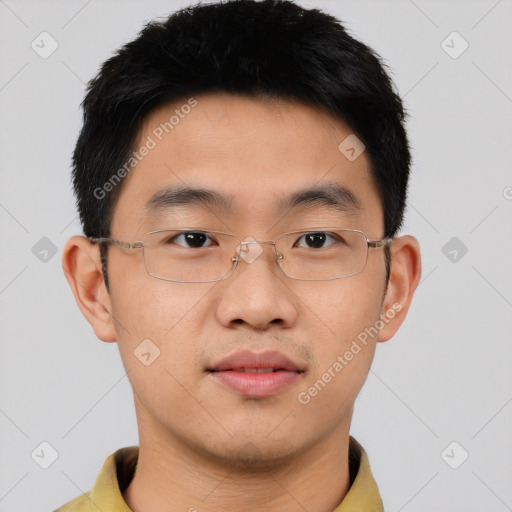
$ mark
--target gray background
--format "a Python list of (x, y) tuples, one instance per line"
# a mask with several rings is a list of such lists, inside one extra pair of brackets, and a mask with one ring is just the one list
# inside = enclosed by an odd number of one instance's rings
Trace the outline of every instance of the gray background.
[[(354, 35), (376, 49), (392, 68), (394, 79), (411, 115), (408, 125), (414, 156), (405, 233), (416, 235), (422, 247), (423, 276), (405, 324), (394, 339), (379, 346), (371, 373), (357, 401), (352, 433), (367, 451), (388, 512), (512, 511), (512, 384), (511, 367), (512, 272), (511, 201), (512, 44), (511, 1), (330, 1), (300, 2), (307, 6), (317, 6), (339, 16)], [(163, 1), (87, 1), (31, 2), (0, 0), (0, 133), (1, 153), (0, 222), (2, 237), (0, 288), (1, 348), (0, 373), (0, 512), (50, 511), (91, 488), (106, 457), (120, 447), (139, 443), (131, 392), (115, 345), (100, 342), (77, 308), (61, 268), (61, 252), (67, 238), (80, 232), (70, 185), (70, 157), (81, 122), (80, 104), (86, 83), (117, 47), (133, 38), (146, 21), (169, 14), (189, 2)], [(60, 45), (48, 59), (41, 58), (30, 46), (46, 30)], [(48, 470), (39, 466), (45, 459), (30, 456), (46, 440), (59, 454)], [(456, 59), (464, 42), (450, 33), (457, 31), (470, 47)], [(42, 446), (48, 463), (50, 451)]]

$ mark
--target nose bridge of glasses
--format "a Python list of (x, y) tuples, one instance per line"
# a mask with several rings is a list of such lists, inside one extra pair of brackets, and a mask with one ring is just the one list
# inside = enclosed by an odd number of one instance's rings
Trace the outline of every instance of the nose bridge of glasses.
[(249, 236), (240, 242), (237, 249), (237, 256), (243, 259), (248, 263), (252, 263), (258, 259), (263, 252), (263, 248), (262, 245), (274, 245), (274, 252), (278, 259), (280, 255), (277, 252), (276, 245), (275, 241), (267, 240), (257, 240), (251, 236)]

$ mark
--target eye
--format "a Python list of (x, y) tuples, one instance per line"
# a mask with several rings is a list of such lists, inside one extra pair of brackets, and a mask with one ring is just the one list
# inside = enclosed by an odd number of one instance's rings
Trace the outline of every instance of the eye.
[(191, 231), (189, 232), (184, 232), (173, 236), (166, 240), (166, 244), (175, 243), (182, 246), (189, 248), (197, 248), (208, 247), (212, 243), (205, 245), (205, 243), (212, 240), (208, 234), (204, 232), (195, 232)]
[[(303, 235), (297, 240), (296, 244), (302, 240), (306, 243), (301, 247), (304, 247), (316, 249), (325, 247), (332, 244), (337, 241), (342, 241), (341, 238), (336, 235), (324, 232), (310, 232)], [(324, 244), (330, 239), (334, 241), (327, 245)], [(298, 246), (301, 246), (300, 243)]]

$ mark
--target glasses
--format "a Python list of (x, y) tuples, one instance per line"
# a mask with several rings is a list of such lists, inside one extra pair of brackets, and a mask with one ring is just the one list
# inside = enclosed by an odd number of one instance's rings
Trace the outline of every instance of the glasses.
[(340, 279), (357, 275), (365, 269), (367, 261), (369, 248), (382, 247), (391, 242), (392, 238), (370, 241), (362, 231), (336, 228), (318, 228), (291, 232), (280, 235), (273, 241), (258, 241), (251, 237), (242, 240), (234, 234), (197, 228), (175, 228), (149, 232), (139, 242), (127, 242), (106, 238), (87, 237), (94, 243), (113, 243), (126, 250), (142, 249), (144, 262), (148, 274), (152, 277), (168, 281), (189, 283), (200, 282), (214, 282), (226, 279), (233, 273), (241, 259), (251, 264), (262, 254), (264, 245), (273, 245), (277, 264), (288, 278), (311, 281)]

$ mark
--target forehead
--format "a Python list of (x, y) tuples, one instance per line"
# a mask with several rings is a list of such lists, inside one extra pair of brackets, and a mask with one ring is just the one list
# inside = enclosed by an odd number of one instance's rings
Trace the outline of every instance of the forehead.
[[(184, 99), (158, 108), (144, 120), (133, 148), (138, 153), (137, 163), (127, 176), (114, 211), (111, 232), (131, 233), (143, 227), (148, 217), (172, 208), (176, 215), (184, 215), (201, 208), (245, 222), (263, 226), (286, 208), (291, 209), (299, 197), (298, 206), (319, 206), (312, 195), (309, 201), (300, 200), (308, 190), (319, 189), (346, 204), (346, 213), (358, 218), (361, 223), (378, 220), (382, 216), (380, 201), (372, 180), (368, 160), (364, 152), (355, 159), (350, 159), (338, 148), (346, 138), (355, 136), (348, 126), (323, 111), (298, 102), (216, 93)], [(197, 200), (196, 190), (206, 191), (202, 200)]]

